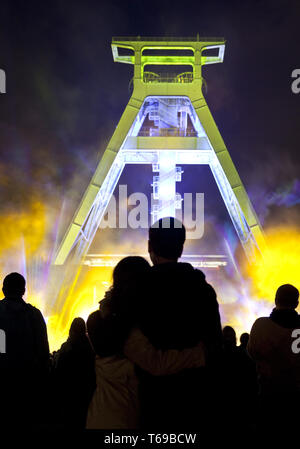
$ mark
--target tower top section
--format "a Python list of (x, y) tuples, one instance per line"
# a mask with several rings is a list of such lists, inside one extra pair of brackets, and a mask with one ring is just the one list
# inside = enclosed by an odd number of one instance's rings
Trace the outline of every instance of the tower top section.
[(198, 64), (202, 65), (223, 62), (225, 47), (225, 39), (220, 37), (200, 37), (198, 35), (194, 37), (112, 37), (112, 50), (114, 61), (131, 64), (141, 64), (142, 66), (146, 64), (187, 65), (193, 65)]

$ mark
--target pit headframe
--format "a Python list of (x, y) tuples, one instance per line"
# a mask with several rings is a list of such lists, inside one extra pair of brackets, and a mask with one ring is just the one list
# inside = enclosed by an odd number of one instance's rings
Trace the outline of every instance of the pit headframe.
[[(262, 250), (265, 245), (262, 229), (253, 207), (206, 102), (202, 90), (203, 82), (201, 66), (223, 62), (226, 41), (222, 38), (203, 38), (197, 37), (172, 38), (162, 37), (114, 37), (111, 44), (114, 61), (134, 65), (133, 90), (128, 103), (88, 186), (60, 245), (56, 255), (55, 264), (59, 265), (64, 264), (71, 252), (74, 263), (82, 263), (87, 253), (122, 172), (126, 164), (151, 164), (158, 173), (157, 182), (169, 176), (169, 184), (176, 182), (176, 169), (178, 174), (178, 164), (208, 164), (211, 170), (234, 226), (247, 256), (250, 261), (254, 260), (258, 251)], [(161, 66), (190, 66), (183, 73), (171, 74), (165, 72), (157, 73)], [(163, 198), (158, 197), (158, 216), (163, 216), (166, 205)], [(150, 129), (144, 127), (145, 117), (152, 121), (153, 125)], [(173, 202), (179, 202), (174, 188)], [(170, 162), (167, 172), (161, 167), (166, 167), (166, 161)], [(188, 123), (192, 123), (192, 130), (188, 128)]]

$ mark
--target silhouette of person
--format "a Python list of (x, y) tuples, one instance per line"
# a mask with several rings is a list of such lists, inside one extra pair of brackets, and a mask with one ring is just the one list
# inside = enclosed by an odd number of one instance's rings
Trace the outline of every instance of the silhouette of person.
[(240, 347), (239, 345), (240, 350), (242, 350), (246, 351), (247, 349), (247, 345), (249, 340), (250, 334), (245, 332), (246, 333), (241, 334), (240, 337)]
[[(221, 394), (223, 403), (227, 403), (227, 414), (223, 416), (222, 424), (224, 428), (230, 428), (233, 423), (233, 416), (235, 416), (234, 422), (236, 430), (252, 431), (254, 427), (253, 418), (253, 402), (257, 393), (256, 372), (254, 364), (247, 353), (245, 348), (237, 347), (236, 331), (230, 326), (223, 327), (223, 360), (221, 374)], [(245, 333), (241, 338), (244, 342), (248, 334)]]
[[(104, 429), (139, 428), (139, 383), (134, 364), (141, 367), (146, 371), (156, 376), (175, 373), (187, 367), (202, 366), (205, 362), (203, 346), (199, 345), (197, 347), (180, 351), (176, 350), (162, 351), (155, 349), (138, 329), (134, 328), (138, 322), (137, 307), (138, 302), (143, 302), (143, 292), (146, 287), (143, 283), (148, 280), (143, 277), (150, 269), (148, 262), (140, 257), (126, 257), (119, 262), (113, 271), (113, 285), (100, 303), (100, 309), (89, 316), (87, 323), (88, 333), (96, 353), (95, 369), (97, 386), (88, 410), (87, 423), (87, 429)], [(138, 300), (133, 296), (137, 292)], [(136, 285), (140, 286), (136, 290)]]
[(237, 373), (238, 364), (239, 362), (238, 357), (236, 331), (230, 326), (228, 325), (223, 328), (222, 332), (223, 338), (223, 380), (226, 385), (224, 385), (224, 392), (231, 397), (236, 389)]
[(225, 351), (231, 352), (235, 352), (237, 342), (236, 333), (234, 329), (230, 326), (225, 326), (223, 329), (222, 333), (223, 335), (223, 347)]
[(250, 336), (250, 334), (245, 332), (246, 333), (241, 334), (240, 339), (240, 346), (237, 348), (238, 350), (240, 369), (242, 369), (241, 381), (245, 384), (245, 390), (248, 391), (250, 396), (255, 396), (258, 392), (257, 378), (256, 371), (256, 367), (254, 361), (250, 357), (247, 350), (247, 347)]
[(68, 428), (85, 429), (85, 425), (88, 406), (95, 388), (95, 378), (94, 363), (95, 355), (87, 335), (85, 322), (82, 318), (78, 317), (73, 320), (71, 324), (67, 341), (63, 343), (55, 358), (54, 373), (54, 389), (56, 396), (55, 406), (58, 417), (57, 427)]
[[(239, 375), (238, 374), (238, 367), (239, 361), (238, 357), (236, 333), (232, 326), (227, 325), (222, 329), (223, 341), (222, 366), (222, 377), (221, 375), (223, 403), (228, 403), (229, 408), (231, 403), (235, 408), (237, 404), (236, 404), (238, 393), (237, 383)], [(231, 413), (224, 417), (225, 421), (226, 419), (232, 420)]]
[(298, 411), (294, 408), (299, 405), (300, 393), (300, 358), (298, 352), (297, 339), (300, 335), (300, 317), (296, 310), (299, 302), (299, 290), (290, 284), (285, 284), (278, 287), (275, 297), (275, 307), (269, 317), (258, 318), (254, 323), (251, 330), (247, 349), (249, 354), (256, 364), (259, 387), (259, 408), (261, 421), (259, 423), (260, 430), (274, 423), (278, 416), (278, 410), (284, 411), (280, 417), (280, 426), (282, 430), (292, 429), (297, 423)]
[(49, 363), (49, 349), (46, 324), (40, 311), (23, 300), (26, 284), (24, 277), (18, 273), (11, 273), (4, 278), (2, 289), (5, 297), (0, 302), (0, 328), (5, 332), (6, 342), (5, 353), (0, 353), (0, 372), (2, 389), (1, 396), (1, 425), (10, 427), (43, 428), (46, 424), (45, 419), (45, 395), (48, 385)]
[(126, 257), (119, 262), (114, 269), (113, 274), (113, 285), (106, 293), (104, 297), (100, 302), (100, 310), (92, 313), (89, 317), (87, 322), (88, 334), (97, 355), (104, 357), (109, 355), (122, 353), (124, 344), (128, 336), (130, 331), (136, 323), (136, 315), (135, 298), (132, 297), (132, 292), (136, 290), (136, 285), (143, 276), (150, 268), (149, 264), (143, 257)]
[(149, 232), (148, 251), (153, 264), (147, 276), (141, 296), (143, 300), (139, 302), (140, 308), (140, 329), (154, 347), (161, 350), (190, 348), (202, 341), (206, 349), (207, 366), (193, 369), (187, 369), (177, 374), (166, 376), (155, 377), (143, 371), (140, 372), (141, 386), (141, 425), (145, 428), (192, 428), (200, 425), (209, 420), (209, 407), (213, 402), (214, 391), (209, 386), (209, 378), (213, 379), (213, 368), (220, 353), (222, 341), (222, 334), (218, 304), (215, 291), (206, 281), (204, 273), (187, 263), (178, 263), (183, 250), (186, 234), (183, 224), (172, 217), (167, 217), (161, 219), (150, 227)]

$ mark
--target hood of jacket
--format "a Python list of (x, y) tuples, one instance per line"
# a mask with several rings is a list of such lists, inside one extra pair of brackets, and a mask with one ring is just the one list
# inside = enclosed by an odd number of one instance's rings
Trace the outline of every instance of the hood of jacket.
[(290, 329), (300, 327), (300, 317), (298, 313), (294, 310), (292, 309), (280, 309), (274, 308), (270, 315), (270, 319), (282, 327)]

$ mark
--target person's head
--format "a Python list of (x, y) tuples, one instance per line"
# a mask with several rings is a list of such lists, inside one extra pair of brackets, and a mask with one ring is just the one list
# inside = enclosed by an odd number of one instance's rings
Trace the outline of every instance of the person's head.
[(275, 304), (277, 309), (296, 309), (299, 303), (298, 298), (299, 300), (299, 292), (297, 288), (290, 284), (285, 284), (280, 286), (277, 290), (275, 298)]
[[(115, 267), (113, 273), (113, 284), (105, 303), (100, 302), (100, 310), (109, 316), (114, 317), (118, 320), (118, 325), (116, 331), (111, 337), (109, 341), (98, 342), (98, 351), (101, 347), (101, 355), (105, 356), (122, 352), (126, 340), (130, 331), (136, 324), (141, 308), (143, 308), (143, 301), (147, 287), (146, 283), (147, 273), (150, 269), (150, 265), (146, 259), (138, 256), (129, 256), (122, 259)], [(105, 320), (102, 313), (103, 325), (105, 328)]]
[(128, 256), (119, 261), (113, 272), (113, 284), (109, 294), (110, 300), (106, 305), (111, 312), (118, 314), (131, 314), (135, 308), (137, 297), (136, 298), (137, 289), (145, 288), (141, 283), (147, 271), (150, 270), (150, 265), (147, 260), (142, 257), (136, 256)]
[(242, 335), (241, 333), (240, 339), (240, 343), (242, 347), (246, 347), (248, 343), (250, 335), (248, 334), (250, 333), (243, 333)]
[(86, 335), (86, 326), (85, 321), (80, 317), (76, 317), (78, 318), (74, 318), (71, 324), (69, 332), (69, 337), (72, 338), (78, 338), (82, 337)]
[(2, 291), (3, 291), (5, 297), (15, 298), (19, 298), (23, 296), (25, 292), (26, 288), (25, 289), (26, 283), (26, 282), (24, 278), (21, 274), (14, 272), (9, 274), (4, 278)]
[(186, 236), (186, 231), (184, 225), (178, 220), (172, 217), (164, 217), (153, 224), (149, 229), (148, 251), (151, 259), (154, 265), (166, 262), (176, 262), (181, 257)]
[(150, 267), (148, 261), (142, 257), (136, 256), (129, 256), (124, 258), (120, 261), (118, 263), (114, 269), (113, 274), (113, 288), (120, 288), (127, 287), (127, 285), (136, 279), (138, 279), (140, 275), (143, 275)]
[(234, 329), (230, 326), (225, 326), (223, 329), (222, 334), (223, 332), (223, 340), (224, 346), (230, 347), (235, 346), (236, 346), (236, 334)]

